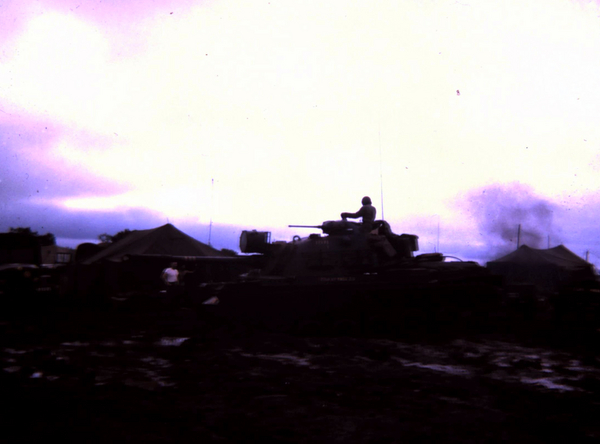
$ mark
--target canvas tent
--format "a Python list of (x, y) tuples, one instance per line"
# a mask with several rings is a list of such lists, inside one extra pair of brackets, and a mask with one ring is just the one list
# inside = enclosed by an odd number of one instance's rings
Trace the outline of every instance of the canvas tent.
[(523, 245), (515, 251), (505, 256), (487, 263), (487, 268), (494, 274), (503, 276), (506, 284), (511, 285), (528, 284), (535, 285), (538, 291), (554, 293), (559, 291), (563, 287), (596, 280), (593, 266), (562, 245), (548, 249), (536, 249)]
[(221, 257), (227, 255), (193, 238), (179, 230), (171, 224), (167, 224), (153, 229), (132, 231), (128, 236), (102, 250), (83, 261), (83, 264), (93, 264), (101, 261), (120, 262), (128, 255), (153, 255), (176, 256), (202, 256)]
[(195, 239), (179, 230), (170, 223), (153, 229), (133, 231), (124, 238), (87, 257), (77, 265), (76, 276), (76, 294), (80, 297), (86, 297), (96, 292), (97, 297), (112, 296), (128, 292), (148, 292), (158, 290), (161, 284), (160, 277), (161, 272), (172, 261), (177, 261), (180, 268), (184, 267), (193, 272), (193, 279), (200, 282), (229, 279), (231, 274), (237, 273), (234, 258)]

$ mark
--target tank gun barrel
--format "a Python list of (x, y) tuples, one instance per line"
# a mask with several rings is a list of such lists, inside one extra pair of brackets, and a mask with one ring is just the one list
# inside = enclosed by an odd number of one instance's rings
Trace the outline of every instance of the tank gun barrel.
[(328, 235), (337, 234), (346, 235), (352, 233), (358, 225), (344, 220), (339, 221), (326, 221), (319, 225), (290, 225), (287, 227), (302, 228), (308, 228), (321, 229), (323, 233)]
[(315, 228), (322, 229), (323, 227), (323, 225), (288, 225), (288, 227), (299, 228)]

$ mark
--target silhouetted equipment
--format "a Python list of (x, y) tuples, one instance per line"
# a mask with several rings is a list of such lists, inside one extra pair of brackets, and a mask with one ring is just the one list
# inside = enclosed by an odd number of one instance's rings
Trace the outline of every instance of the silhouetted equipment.
[(30, 264), (41, 265), (42, 260), (41, 247), (38, 236), (24, 233), (14, 233), (0, 233), (0, 264)]
[(270, 232), (266, 232), (253, 230), (251, 231), (243, 231), (240, 237), (240, 251), (244, 253), (265, 253), (268, 251), (270, 243)]
[(361, 231), (361, 224), (338, 219), (338, 221), (326, 221), (319, 225), (289, 225), (298, 228), (320, 229), (323, 233), (313, 233), (305, 237), (295, 236), (291, 242), (278, 241), (270, 242), (270, 232), (254, 231), (243, 231), (240, 238), (240, 250), (245, 253), (259, 253), (262, 262), (259, 268), (243, 275), (236, 281), (204, 286), (199, 299), (218, 298), (220, 302), (211, 309), (227, 318), (269, 328), (289, 330), (302, 329), (309, 324), (327, 329), (343, 323), (348, 328), (361, 330), (405, 328), (409, 325), (437, 329), (445, 323), (464, 324), (467, 312), (471, 320), (483, 321), (487, 319), (489, 305), (494, 301), (493, 280), (486, 269), (473, 262), (446, 262), (442, 253), (413, 255), (419, 249), (418, 236), (410, 234), (394, 234), (388, 222), (381, 220), (375, 221), (372, 232)]
[[(59, 283), (62, 277), (65, 264), (44, 264), (44, 249), (57, 250), (57, 246), (42, 242), (46, 236), (39, 236), (35, 234), (20, 232), (11, 232), (9, 233), (0, 233), (0, 311), (6, 308), (19, 306), (24, 307), (44, 307), (58, 296), (59, 290)], [(51, 254), (48, 259), (55, 259)]]

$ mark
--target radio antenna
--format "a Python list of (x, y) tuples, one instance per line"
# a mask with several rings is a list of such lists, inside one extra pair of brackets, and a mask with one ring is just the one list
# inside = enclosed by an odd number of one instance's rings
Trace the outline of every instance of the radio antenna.
[(440, 253), (440, 217), (438, 214), (437, 231), (437, 250), (436, 252)]
[(380, 188), (381, 210), (381, 219), (385, 221), (384, 214), (383, 191), (382, 167), (382, 156), (381, 139), (380, 128), (380, 124), (378, 124), (379, 147), (380, 167)]
[(212, 216), (213, 205), (214, 195), (214, 178), (212, 178), (211, 181), (211, 210), (209, 226), (208, 245), (211, 246), (211, 241), (212, 223), (213, 225)]

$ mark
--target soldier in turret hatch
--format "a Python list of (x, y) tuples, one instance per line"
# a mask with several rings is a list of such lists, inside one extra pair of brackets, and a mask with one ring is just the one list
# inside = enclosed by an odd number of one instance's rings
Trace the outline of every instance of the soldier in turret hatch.
[(348, 212), (341, 213), (341, 217), (344, 221), (348, 218), (354, 219), (355, 218), (362, 218), (362, 223), (361, 230), (365, 232), (370, 232), (373, 228), (373, 223), (375, 219), (376, 214), (376, 210), (371, 201), (370, 197), (366, 196), (362, 200), (362, 207), (355, 213), (346, 213)]

